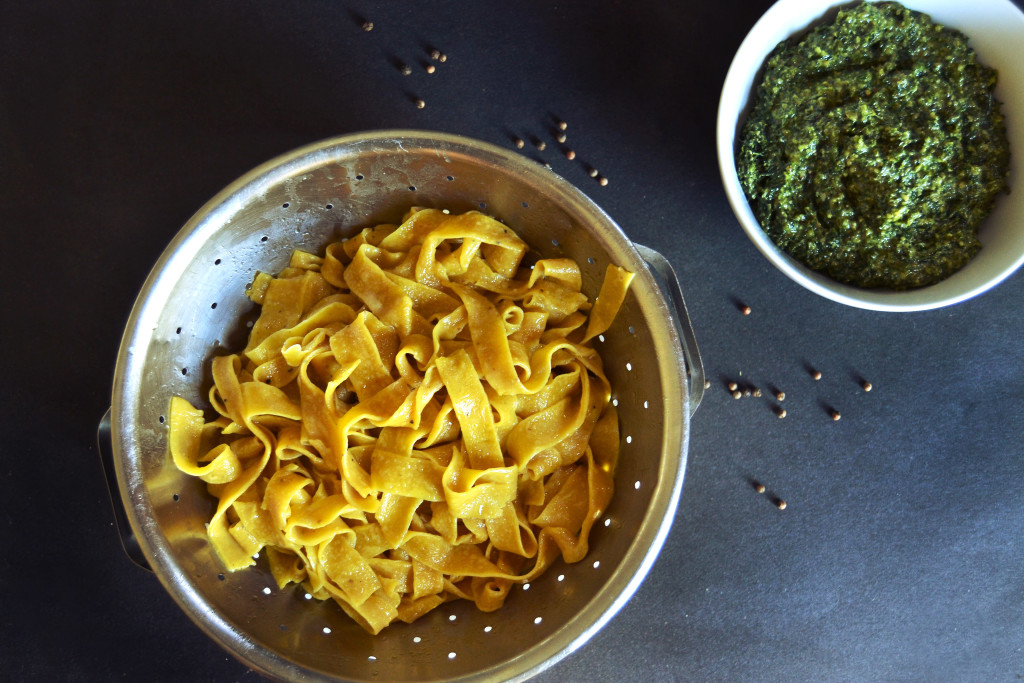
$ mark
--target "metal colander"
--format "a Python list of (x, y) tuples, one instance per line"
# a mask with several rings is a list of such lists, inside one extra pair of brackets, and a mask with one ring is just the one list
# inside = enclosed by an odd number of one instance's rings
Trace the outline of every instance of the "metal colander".
[[(247, 665), (272, 678), (312, 680), (499, 680), (527, 678), (577, 649), (626, 603), (650, 568), (668, 533), (682, 487), (690, 418), (703, 393), (703, 372), (676, 279), (664, 257), (631, 243), (612, 220), (573, 186), (532, 160), (491, 145), (451, 135), (405, 131), (386, 131), (340, 137), (297, 150), (251, 171), (213, 198), (182, 228), (155, 265), (134, 306), (118, 355), (111, 407), (100, 438), (127, 517), (123, 535), (139, 561), (148, 564), (182, 609), (210, 636)], [(619, 409), (622, 442), (613, 501), (591, 535), (591, 551), (584, 561), (570, 566), (559, 561), (533, 584), (515, 587), (501, 611), (483, 614), (466, 601), (447, 603), (411, 625), (396, 623), (377, 636), (368, 635), (333, 603), (309, 600), (297, 585), (279, 591), (262, 559), (253, 569), (225, 573), (206, 539), (204, 525), (215, 508), (202, 483), (177, 471), (168, 454), (166, 415), (172, 395), (205, 407), (211, 357), (242, 348), (256, 310), (244, 292), (257, 270), (275, 273), (284, 267), (295, 247), (319, 253), (326, 244), (378, 222), (395, 222), (412, 205), (463, 211), (476, 208), (504, 221), (544, 257), (567, 256), (581, 264), (586, 294), (596, 296), (609, 261), (637, 273), (626, 301), (612, 328), (597, 342)]]

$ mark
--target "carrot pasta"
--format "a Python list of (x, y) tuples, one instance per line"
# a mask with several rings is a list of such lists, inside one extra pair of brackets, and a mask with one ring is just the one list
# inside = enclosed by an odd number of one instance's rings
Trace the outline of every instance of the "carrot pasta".
[(263, 551), (279, 587), (298, 582), (316, 599), (333, 599), (366, 630), (376, 634), (395, 620), (410, 622), (448, 600), (469, 599), (485, 612), (500, 608), (513, 584), (533, 580), (559, 558), (574, 563), (586, 556), (591, 528), (610, 502), (619, 443), (618, 419), (600, 357), (589, 342), (608, 329), (625, 297), (633, 274), (611, 265), (593, 305), (583, 293), (580, 266), (565, 257), (531, 261), (527, 244), (502, 223), (477, 211), (456, 215), (432, 209), (411, 209), (399, 225), (377, 225), (327, 247), (322, 257), (297, 250), (279, 275), (258, 274), (246, 294), (262, 308), (243, 352), (212, 360), (211, 420), (182, 398), (171, 399), (169, 449), (177, 468), (204, 481), (218, 505), (207, 527), (210, 542), (227, 570), (244, 569)]

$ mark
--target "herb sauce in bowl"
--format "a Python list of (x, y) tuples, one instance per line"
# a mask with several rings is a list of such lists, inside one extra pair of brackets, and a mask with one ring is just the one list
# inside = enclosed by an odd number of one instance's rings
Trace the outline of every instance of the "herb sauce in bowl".
[(767, 59), (753, 106), (739, 136), (737, 166), (739, 179), (762, 228), (778, 246), (809, 267), (841, 282), (865, 288), (909, 289), (936, 283), (962, 268), (980, 249), (976, 230), (1007, 186), (1009, 150), (1003, 118), (993, 94), (997, 73), (979, 63), (964, 34), (935, 24), (929, 17), (895, 3), (863, 4), (841, 11), (833, 22), (781, 43)]

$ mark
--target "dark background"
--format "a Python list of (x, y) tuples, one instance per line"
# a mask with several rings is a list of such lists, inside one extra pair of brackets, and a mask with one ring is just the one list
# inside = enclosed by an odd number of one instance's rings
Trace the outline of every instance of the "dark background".
[[(1023, 273), (987, 294), (949, 309), (909, 314), (867, 312), (829, 302), (792, 283), (760, 256), (736, 223), (721, 187), (713, 142), (718, 94), (734, 52), (768, 0), (696, 2), (586, 0), (493, 2), (193, 2), (0, 2), (0, 195), (3, 391), (0, 395), (0, 680), (258, 680), (192, 625), (152, 576), (132, 565), (120, 547), (95, 444), (96, 425), (108, 405), (118, 344), (136, 293), (163, 248), (192, 213), (230, 181), (267, 159), (316, 139), (367, 129), (409, 127), (459, 133), (510, 147), (513, 136), (546, 139), (547, 149), (524, 148), (593, 198), (636, 240), (667, 254), (678, 271), (712, 385), (694, 419), (686, 483), (673, 529), (658, 562), (632, 601), (584, 648), (541, 676), (541, 680), (1018, 680), (1024, 673), (1024, 509), (1024, 370)], [(787, 419), (776, 418), (770, 398), (734, 400), (723, 387), (731, 378), (786, 390)], [(564, 118), (577, 160), (568, 162), (551, 138), (552, 117)], [(422, 69), (433, 45), (449, 57), (431, 76)], [(752, 488), (752, 479), (789, 503), (783, 512)], [(604, 188), (586, 173), (589, 164), (610, 180)]]

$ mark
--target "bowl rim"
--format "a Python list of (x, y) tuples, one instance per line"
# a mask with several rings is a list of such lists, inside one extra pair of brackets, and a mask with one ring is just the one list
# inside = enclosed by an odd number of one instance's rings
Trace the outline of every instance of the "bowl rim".
[[(990, 290), (1008, 278), (1024, 264), (1024, 250), (1011, 262), (978, 283), (961, 290), (937, 294), (934, 288), (949, 280), (910, 290), (868, 289), (842, 283), (809, 268), (778, 247), (760, 226), (747, 200), (736, 170), (735, 143), (751, 99), (751, 93), (759, 80), (767, 53), (762, 50), (763, 34), (780, 22), (800, 27), (788, 29), (786, 37), (800, 34), (837, 10), (860, 4), (862, 0), (777, 0), (758, 20), (746, 34), (731, 62), (720, 94), (716, 122), (716, 145), (719, 170), (728, 201), (741, 227), (761, 254), (788, 277), (810, 291), (836, 302), (858, 308), (887, 312), (907, 312), (931, 310), (960, 303)], [(998, 10), (1008, 12), (1024, 31), (1024, 12), (1010, 0), (985, 0)], [(1020, 164), (1012, 153), (1017, 148), (1011, 148), (1011, 176), (1022, 174), (1013, 167)], [(907, 8), (928, 14), (928, 9), (915, 9), (913, 0), (906, 0)], [(997, 211), (1000, 204), (1008, 201), (1006, 196), (997, 197)], [(944, 7), (952, 6), (950, 2), (943, 2)], [(751, 64), (758, 67), (751, 72)], [(1016, 115), (1024, 116), (1023, 110)]]

